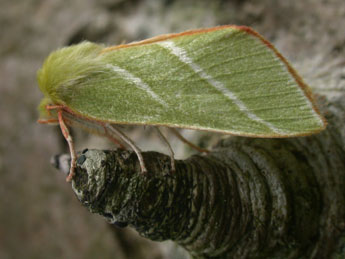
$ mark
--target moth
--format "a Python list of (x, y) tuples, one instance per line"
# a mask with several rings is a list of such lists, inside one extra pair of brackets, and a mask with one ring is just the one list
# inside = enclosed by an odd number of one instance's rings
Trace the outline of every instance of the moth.
[(44, 96), (39, 106), (40, 117), (38, 123), (59, 123), (63, 134), (69, 144), (71, 155), (71, 169), (66, 181), (72, 180), (76, 161), (76, 155), (68, 126), (79, 126), (91, 132), (109, 137), (114, 141), (123, 140), (136, 152), (143, 172), (147, 171), (140, 150), (116, 125), (124, 124), (161, 126), (209, 131), (241, 136), (271, 138), (304, 136), (319, 132), (326, 127), (326, 122), (316, 106), (310, 89), (288, 62), (276, 49), (273, 45), (252, 29), (244, 26), (228, 25), (213, 28), (193, 30), (180, 33), (163, 35), (137, 42), (110, 47), (85, 41), (81, 43), (56, 50), (50, 54), (38, 72), (38, 85)]

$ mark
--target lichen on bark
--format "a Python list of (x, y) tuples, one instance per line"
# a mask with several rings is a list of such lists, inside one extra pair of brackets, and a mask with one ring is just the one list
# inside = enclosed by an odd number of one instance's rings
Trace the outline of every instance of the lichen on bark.
[(148, 169), (148, 174), (142, 174), (135, 153), (128, 151), (87, 150), (79, 154), (77, 170), (72, 187), (81, 203), (92, 212), (104, 216), (109, 222), (122, 227), (128, 225), (136, 229), (141, 235), (153, 240), (161, 241), (170, 239), (184, 247), (196, 258), (340, 258), (345, 256), (344, 242), (345, 230), (345, 163), (344, 154), (345, 140), (344, 119), (345, 97), (324, 105), (324, 111), (329, 123), (328, 129), (320, 134), (308, 137), (285, 139), (260, 139), (233, 137), (220, 141), (210, 154), (193, 156), (185, 160), (176, 160), (176, 172), (172, 173), (168, 156), (155, 152), (144, 152), (143, 156)]

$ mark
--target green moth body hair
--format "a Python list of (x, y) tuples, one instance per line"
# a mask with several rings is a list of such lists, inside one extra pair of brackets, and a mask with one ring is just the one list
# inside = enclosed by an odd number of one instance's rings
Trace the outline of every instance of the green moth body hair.
[(64, 98), (68, 98), (69, 96), (73, 96), (73, 85), (80, 84), (83, 80), (87, 80), (94, 74), (98, 72), (103, 72), (105, 64), (101, 59), (100, 53), (104, 46), (85, 41), (82, 43), (68, 47), (61, 48), (51, 53), (45, 61), (42, 67), (37, 74), (37, 78), (40, 89), (45, 96), (38, 107), (42, 117), (46, 117), (46, 105), (51, 104), (66, 105)]

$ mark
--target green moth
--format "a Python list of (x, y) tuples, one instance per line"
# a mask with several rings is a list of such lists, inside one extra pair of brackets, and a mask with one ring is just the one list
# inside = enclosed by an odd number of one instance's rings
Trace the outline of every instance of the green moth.
[(146, 171), (139, 149), (114, 125), (119, 124), (152, 125), (212, 131), (241, 136), (260, 137), (285, 137), (304, 136), (319, 132), (326, 127), (326, 123), (315, 105), (310, 89), (282, 55), (271, 44), (255, 31), (248, 27), (231, 25), (164, 35), (141, 41), (112, 47), (86, 42), (60, 49), (50, 54), (38, 72), (38, 84), (44, 96), (39, 106), (41, 123), (59, 123), (63, 133), (70, 146), (72, 157), (71, 172), (67, 179), (72, 179), (76, 155), (67, 126), (80, 126), (92, 132), (107, 136), (113, 139), (121, 138), (136, 151), (143, 170)]

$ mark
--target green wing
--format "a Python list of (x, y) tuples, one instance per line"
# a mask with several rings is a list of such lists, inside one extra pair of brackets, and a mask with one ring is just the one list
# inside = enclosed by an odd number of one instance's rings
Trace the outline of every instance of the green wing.
[(59, 95), (63, 103), (73, 111), (89, 118), (114, 123), (159, 125), (215, 131), (238, 135), (265, 137), (277, 137), (306, 135), (320, 131), (325, 127), (325, 123), (315, 107), (307, 87), (283, 57), (272, 46), (258, 34), (246, 27), (225, 26), (211, 29), (165, 36), (158, 38), (103, 51), (97, 58), (103, 64), (102, 68), (82, 79), (59, 89)]

